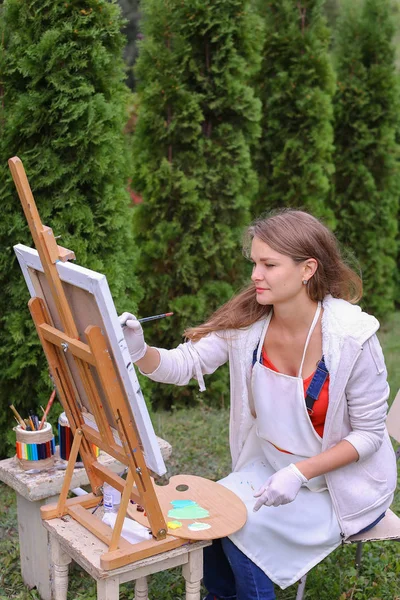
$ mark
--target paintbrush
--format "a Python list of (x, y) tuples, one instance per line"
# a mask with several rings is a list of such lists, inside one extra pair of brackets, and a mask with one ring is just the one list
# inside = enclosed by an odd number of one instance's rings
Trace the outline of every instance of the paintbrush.
[(145, 323), (146, 322), (155, 320), (171, 316), (175, 313), (172, 312), (168, 312), (170, 313), (167, 313), (151, 316), (139, 319), (137, 320), (141, 323)]
[(13, 404), (11, 406), (10, 404), (10, 408), (14, 414), (20, 425), (23, 429), (26, 429), (26, 427), (25, 423), (22, 418), (18, 412), (15, 408)]
[(47, 404), (41, 421), (39, 425), (38, 430), (42, 429), (47, 417), (47, 416), (54, 401), (56, 393), (56, 390), (54, 389), (51, 395)]
[[(159, 319), (171, 316), (175, 313), (172, 312), (167, 312), (169, 313), (165, 313), (157, 315), (146, 317), (138, 319), (139, 323), (143, 323)], [(124, 327), (126, 326), (126, 322), (121, 326)], [(129, 319), (130, 318), (126, 319), (129, 320)]]

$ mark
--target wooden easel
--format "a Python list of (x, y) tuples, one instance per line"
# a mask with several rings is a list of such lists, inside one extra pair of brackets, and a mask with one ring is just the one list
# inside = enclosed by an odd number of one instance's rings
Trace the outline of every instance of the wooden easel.
[[(42, 519), (50, 519), (68, 514), (109, 546), (108, 552), (102, 555), (101, 564), (104, 569), (112, 569), (175, 548), (192, 540), (219, 538), (240, 529), (246, 519), (246, 510), (243, 504), (232, 492), (208, 480), (191, 476), (172, 477), (169, 486), (156, 487), (145, 462), (138, 433), (123, 385), (117, 374), (100, 326), (90, 326), (85, 329), (87, 344), (79, 340), (79, 334), (55, 263), (75, 258), (74, 253), (57, 245), (52, 229), (42, 224), (23, 165), (18, 157), (9, 159), (9, 165), (28, 224), (55, 304), (62, 323), (63, 330), (54, 327), (45, 303), (40, 297), (30, 298), (29, 308), (42, 344), (59, 397), (68, 418), (74, 437), (64, 483), (57, 505), (44, 506), (41, 510)], [(179, 498), (190, 498), (212, 508), (213, 513), (208, 522), (213, 524), (212, 530), (191, 532), (185, 524), (179, 532), (169, 535), (165, 518), (172, 498), (176, 498), (179, 489), (187, 488)], [(122, 499), (113, 531), (87, 510), (98, 504), (104, 481), (121, 491)], [(88, 425), (85, 421), (65, 356), (67, 352), (73, 356), (98, 429)], [(79, 451), (92, 488), (92, 494), (67, 499), (74, 466)], [(133, 545), (120, 536), (126, 512), (133, 518), (151, 529), (153, 539)], [(98, 462), (91, 448), (93, 443), (128, 467), (128, 473), (126, 481)], [(102, 390), (112, 410), (122, 447), (116, 443), (92, 374), (93, 368), (97, 374)], [(130, 500), (144, 507), (145, 513), (133, 512), (129, 507)]]

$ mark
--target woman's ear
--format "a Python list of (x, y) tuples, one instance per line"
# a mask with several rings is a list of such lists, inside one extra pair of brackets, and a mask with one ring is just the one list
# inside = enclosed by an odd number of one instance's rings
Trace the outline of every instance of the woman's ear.
[(304, 267), (304, 272), (303, 270), (304, 275), (304, 279), (305, 279), (309, 280), (315, 273), (318, 267), (318, 263), (316, 259), (312, 258), (305, 260)]

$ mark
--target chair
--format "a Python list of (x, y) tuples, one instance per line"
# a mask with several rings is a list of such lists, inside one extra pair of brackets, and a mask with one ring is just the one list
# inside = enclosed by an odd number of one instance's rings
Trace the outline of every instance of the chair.
[[(362, 549), (364, 543), (370, 541), (382, 541), (387, 540), (400, 541), (400, 518), (388, 508), (384, 517), (375, 527), (364, 533), (351, 536), (344, 543), (348, 544), (353, 543), (357, 543), (355, 563), (357, 569), (359, 569), (361, 563)], [(399, 390), (389, 410), (387, 418), (387, 428), (389, 433), (394, 440), (400, 444), (400, 390)], [(300, 580), (297, 591), (296, 600), (303, 600), (306, 585), (307, 573)], [(400, 445), (396, 452), (396, 456), (399, 461), (400, 458)]]

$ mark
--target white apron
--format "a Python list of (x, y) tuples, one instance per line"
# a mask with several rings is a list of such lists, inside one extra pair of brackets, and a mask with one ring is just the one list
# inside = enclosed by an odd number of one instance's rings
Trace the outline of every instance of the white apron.
[[(275, 471), (321, 452), (322, 440), (313, 427), (306, 409), (303, 382), (301, 374), (308, 343), (319, 317), (321, 307), (320, 302), (306, 341), (298, 377), (294, 377), (276, 372), (259, 363), (264, 340), (272, 315), (271, 311), (262, 333), (252, 374), (252, 389), (257, 419), (246, 440), (235, 471), (219, 482), (236, 493), (246, 505), (248, 512), (247, 521), (241, 530), (229, 536), (238, 548), (265, 572), (271, 580), (284, 589), (292, 584), (341, 544), (340, 528), (336, 518), (324, 476), (311, 479), (309, 483), (304, 485), (293, 502), (277, 507), (262, 506), (257, 513), (252, 511), (255, 501), (254, 494)], [(284, 449), (292, 454), (281, 452), (278, 448)]]

